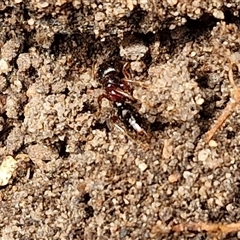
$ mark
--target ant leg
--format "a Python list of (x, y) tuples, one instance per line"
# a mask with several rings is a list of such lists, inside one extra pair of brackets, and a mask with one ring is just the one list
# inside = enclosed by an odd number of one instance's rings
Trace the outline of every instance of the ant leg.
[(117, 121), (119, 121), (119, 118), (116, 116), (112, 116), (114, 117), (111, 117), (112, 122), (113, 122), (115, 127), (120, 130), (123, 134), (128, 136), (129, 135), (125, 133), (127, 132), (121, 127), (117, 124)]
[(91, 76), (93, 80), (95, 77), (95, 63), (93, 63), (92, 65), (91, 72)]
[(96, 73), (97, 75), (96, 70), (96, 63), (93, 63), (91, 69), (91, 73), (90, 74), (92, 82), (93, 81), (97, 80), (95, 79), (96, 77)]
[(136, 139), (132, 136), (131, 135), (130, 133), (116, 123), (119, 121), (120, 121), (118, 117), (119, 116), (114, 116), (110, 119), (113, 121), (115, 127), (123, 133), (126, 137), (131, 139), (132, 141), (140, 146), (145, 148), (147, 150), (149, 149), (149, 145), (148, 143), (144, 143), (144, 144), (138, 140)]
[(129, 72), (128, 73), (128, 68), (129, 70), (130, 66), (129, 62), (125, 63), (123, 66), (122, 73), (124, 77), (124, 79), (127, 79), (125, 80), (130, 79), (131, 79), (131, 76)]
[(130, 81), (131, 77), (131, 76), (129, 72), (128, 73), (129, 65), (130, 65), (128, 62), (124, 64), (122, 69), (122, 73), (124, 77), (122, 80), (123, 86), (123, 90), (127, 90), (128, 91), (132, 94), (132, 90), (129, 83), (131, 80)]
[(114, 126), (115, 127), (123, 133), (126, 137), (131, 139), (131, 140), (135, 142), (135, 139), (130, 136), (126, 130), (120, 126), (117, 122), (120, 121), (118, 116), (113, 116), (111, 117), (111, 121), (109, 120), (107, 120), (107, 125), (111, 131), (113, 127), (112, 126), (111, 122), (113, 122)]
[(101, 94), (98, 98), (98, 104), (99, 108), (96, 114), (98, 116), (100, 116), (101, 112), (102, 107), (101, 109), (101, 107), (102, 99), (107, 98), (105, 99), (109, 99), (107, 95), (105, 94)]
[(232, 113), (235, 109), (237, 105), (240, 101), (240, 87), (237, 86), (233, 78), (232, 65), (232, 61), (229, 65), (229, 70), (228, 75), (230, 83), (232, 86), (233, 87), (232, 96), (230, 99), (230, 100), (220, 116), (217, 120), (213, 127), (207, 132), (205, 138), (205, 142), (208, 143), (212, 138), (216, 132), (223, 124), (226, 120)]
[(137, 81), (135, 81), (131, 79), (131, 74), (126, 70), (130, 68), (129, 63), (125, 63), (123, 67), (122, 74), (123, 72), (124, 79), (122, 80), (124, 84), (124, 88), (125, 86), (127, 87), (126, 90), (130, 90), (129, 83), (132, 83), (140, 85), (140, 86), (146, 88), (146, 90), (149, 86), (149, 84), (144, 83)]

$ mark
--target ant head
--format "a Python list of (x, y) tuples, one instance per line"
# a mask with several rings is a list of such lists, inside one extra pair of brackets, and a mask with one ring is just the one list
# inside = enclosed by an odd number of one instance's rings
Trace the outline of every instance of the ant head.
[(99, 65), (98, 71), (98, 75), (99, 77), (103, 77), (111, 73), (118, 73), (118, 74), (122, 72), (123, 65), (120, 59), (116, 58), (110, 58), (112, 59), (108, 59), (102, 62), (103, 63)]
[(113, 81), (115, 81), (115, 79), (119, 77), (117, 77), (118, 75), (118, 73), (115, 68), (111, 67), (109, 67), (104, 70), (102, 70), (102, 72), (100, 76), (99, 81), (102, 85), (106, 87), (107, 85)]
[(117, 79), (123, 77), (121, 76), (122, 72), (122, 63), (119, 61), (109, 60), (111, 61), (106, 61), (102, 63), (99, 67), (98, 72), (98, 78), (100, 83), (105, 86), (109, 83), (109, 79)]

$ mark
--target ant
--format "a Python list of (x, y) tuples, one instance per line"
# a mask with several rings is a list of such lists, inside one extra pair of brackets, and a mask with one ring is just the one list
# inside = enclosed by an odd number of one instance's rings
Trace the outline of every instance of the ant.
[[(117, 109), (117, 115), (111, 119), (115, 122), (120, 119), (128, 130), (134, 131), (140, 135), (148, 135), (144, 128), (146, 121), (138, 112), (134, 106), (133, 106), (137, 101), (132, 95), (133, 90), (130, 86), (130, 77), (126, 69), (130, 66), (127, 62), (122, 68), (122, 72), (118, 70), (114, 67), (110, 66), (110, 67), (105, 68), (105, 70), (100, 69), (101, 75), (99, 81), (104, 88), (106, 92), (98, 97), (98, 103), (100, 107), (103, 98), (105, 98), (112, 102), (114, 107)], [(121, 77), (121, 72), (123, 76), (123, 78)], [(118, 126), (122, 131), (122, 129)]]

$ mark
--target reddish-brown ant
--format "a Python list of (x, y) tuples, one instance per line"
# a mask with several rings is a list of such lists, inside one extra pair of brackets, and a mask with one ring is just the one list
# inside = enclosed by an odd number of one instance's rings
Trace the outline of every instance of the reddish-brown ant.
[(129, 83), (129, 76), (126, 70), (129, 64), (124, 64), (122, 69), (122, 73), (123, 77), (121, 77), (121, 73), (113, 67), (108, 67), (103, 71), (102, 75), (99, 80), (99, 81), (105, 89), (105, 93), (99, 96), (98, 100), (99, 106), (103, 98), (105, 98), (112, 102), (114, 107), (117, 109), (117, 113), (118, 117), (113, 117), (112, 119), (115, 123), (117, 119), (120, 119), (128, 130), (133, 130), (141, 135), (147, 135), (146, 130), (145, 132), (144, 127), (146, 120), (141, 116), (133, 105), (133, 104), (137, 102), (135, 98), (132, 95), (132, 90)]

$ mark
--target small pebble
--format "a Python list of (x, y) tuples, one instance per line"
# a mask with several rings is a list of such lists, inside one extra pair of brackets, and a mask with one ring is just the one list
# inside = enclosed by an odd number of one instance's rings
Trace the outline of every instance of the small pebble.
[(214, 8), (213, 15), (214, 17), (218, 19), (224, 19), (224, 14), (221, 10), (215, 9)]
[(11, 156), (6, 156), (2, 162), (2, 163), (0, 167), (0, 186), (4, 186), (8, 184), (9, 181), (17, 167), (17, 161)]
[(8, 62), (3, 59), (1, 59), (0, 62), (0, 73), (8, 73), (10, 69)]
[(171, 174), (170, 176), (169, 174), (168, 181), (171, 183), (173, 183), (178, 181), (180, 177), (180, 175), (178, 174)]
[(105, 17), (105, 14), (102, 12), (97, 12), (95, 15), (95, 20), (98, 21), (103, 21)]
[(216, 141), (212, 140), (209, 141), (209, 146), (212, 147), (217, 147), (218, 145), (218, 143)]
[(210, 153), (210, 150), (208, 149), (205, 149), (201, 150), (198, 154), (198, 160), (201, 161), (206, 161)]
[(148, 168), (147, 164), (146, 164), (142, 162), (138, 164), (138, 166), (142, 173), (143, 172), (147, 169), (147, 166)]
[(204, 102), (204, 99), (202, 98), (200, 98), (196, 100), (196, 104), (201, 106)]

